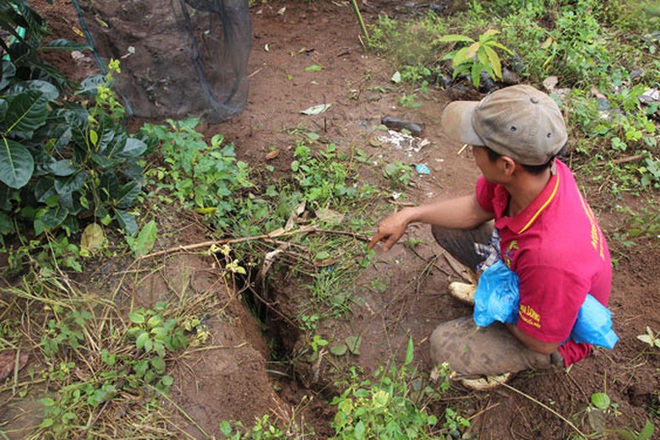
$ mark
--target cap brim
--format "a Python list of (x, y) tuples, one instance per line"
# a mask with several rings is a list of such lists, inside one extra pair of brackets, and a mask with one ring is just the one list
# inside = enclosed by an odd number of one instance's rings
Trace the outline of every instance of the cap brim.
[(443, 132), (452, 139), (459, 142), (476, 146), (484, 146), (484, 143), (474, 130), (472, 123), (472, 117), (475, 110), (479, 104), (479, 101), (456, 101), (450, 103), (444, 110), (441, 116), (441, 127)]

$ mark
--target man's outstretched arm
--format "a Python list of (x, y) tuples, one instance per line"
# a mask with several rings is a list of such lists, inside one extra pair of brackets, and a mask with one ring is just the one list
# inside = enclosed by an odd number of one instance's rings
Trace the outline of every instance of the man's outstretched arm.
[(388, 217), (381, 221), (368, 247), (370, 250), (379, 242), (383, 241), (383, 250), (388, 251), (404, 234), (409, 224), (418, 222), (446, 228), (459, 229), (468, 229), (476, 227), (493, 218), (493, 214), (483, 210), (477, 201), (476, 196), (472, 195), (404, 209)]

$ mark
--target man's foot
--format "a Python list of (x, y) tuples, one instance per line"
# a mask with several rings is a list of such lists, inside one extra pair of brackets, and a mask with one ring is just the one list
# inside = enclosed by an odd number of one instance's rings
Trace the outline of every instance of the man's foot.
[(511, 373), (505, 373), (501, 375), (497, 375), (485, 376), (481, 378), (473, 379), (462, 379), (461, 384), (465, 387), (472, 390), (479, 391), (488, 391), (493, 389), (507, 382), (511, 378)]
[(470, 284), (458, 282), (453, 282), (448, 285), (448, 290), (451, 296), (467, 304), (474, 305), (474, 298), (477, 285), (473, 284)]

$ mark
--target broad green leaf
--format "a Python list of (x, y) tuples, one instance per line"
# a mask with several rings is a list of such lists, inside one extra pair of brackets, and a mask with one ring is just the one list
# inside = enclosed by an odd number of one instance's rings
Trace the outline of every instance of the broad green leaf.
[(542, 49), (546, 49), (550, 47), (554, 42), (554, 41), (552, 37), (548, 37), (541, 45), (540, 48)]
[(353, 434), (355, 439), (358, 440), (365, 438), (365, 426), (364, 422), (361, 420), (356, 423)]
[(599, 409), (607, 409), (610, 405), (611, 402), (609, 396), (605, 393), (599, 392), (592, 394), (590, 399), (593, 406)]
[(105, 155), (93, 153), (91, 156), (93, 161), (100, 166), (103, 170), (107, 170), (115, 167), (119, 163), (115, 160), (107, 157)]
[(652, 336), (646, 335), (638, 335), (637, 337), (640, 341), (645, 342), (645, 343), (650, 345), (654, 345), (654, 339)]
[(652, 437), (655, 431), (655, 427), (653, 423), (649, 420), (647, 420), (645, 425), (641, 432), (639, 434), (637, 438), (639, 440), (650, 440)]
[(475, 42), (468, 47), (468, 50), (465, 55), (466, 59), (470, 59), (474, 57), (479, 51), (479, 50), (482, 45), (480, 42)]
[(413, 361), (414, 353), (414, 345), (412, 337), (410, 337), (409, 340), (407, 347), (405, 360), (404, 365), (408, 365)]
[(105, 237), (103, 230), (100, 225), (96, 223), (92, 223), (85, 228), (81, 237), (81, 250), (93, 251), (102, 248)]
[(224, 420), (220, 422), (220, 430), (222, 434), (226, 437), (229, 437), (232, 431), (232, 430), (231, 426), (229, 422), (225, 420)]
[(93, 129), (89, 131), (89, 138), (92, 145), (96, 147), (98, 146), (99, 134), (94, 130)]
[(469, 48), (465, 47), (457, 51), (452, 60), (452, 64), (453, 68), (455, 68), (469, 60), (466, 56), (468, 52)]
[(145, 323), (145, 317), (143, 313), (136, 312), (132, 312), (128, 314), (128, 316), (130, 321), (136, 324), (141, 324)]
[(137, 376), (137, 377), (142, 378), (146, 373), (149, 367), (148, 359), (144, 359), (137, 362), (133, 365), (133, 368)]
[(156, 356), (151, 361), (152, 366), (158, 371), (161, 372), (165, 371), (166, 365), (165, 361), (162, 357)]
[(69, 213), (63, 206), (57, 206), (52, 208), (48, 208), (41, 210), (35, 219), (35, 222), (38, 221), (42, 223), (44, 227), (48, 228), (53, 229), (62, 224), (62, 223), (66, 218)]
[(25, 138), (31, 138), (33, 132), (40, 127), (45, 124), (48, 114), (48, 101), (43, 93), (35, 90), (29, 90), (17, 95), (7, 98), (8, 108), (3, 126), (6, 127), (5, 132), (6, 135), (11, 134)]
[(306, 68), (305, 67), (305, 71), (310, 72), (318, 72), (323, 70), (324, 69), (322, 66), (318, 65), (312, 65)]
[(174, 378), (171, 376), (164, 375), (161, 379), (162, 384), (168, 387), (172, 386), (174, 382)]
[(359, 355), (360, 353), (361, 338), (358, 336), (348, 336), (345, 340), (347, 347), (351, 353), (356, 354), (354, 355)]
[(32, 80), (24, 82), (15, 85), (11, 87), (9, 93), (17, 95), (24, 92), (28, 90), (33, 90), (37, 91), (42, 92), (48, 101), (53, 101), (59, 97), (59, 92), (56, 86), (46, 81), (38, 80)]
[(144, 349), (146, 345), (149, 340), (149, 333), (145, 332), (139, 335), (136, 340), (136, 347), (139, 349)]
[(43, 404), (43, 405), (47, 407), (51, 407), (55, 406), (56, 403), (54, 399), (50, 398), (41, 398), (43, 399), (39, 399), (39, 402)]
[(164, 358), (166, 354), (166, 352), (164, 344), (158, 340), (155, 340), (154, 343), (154, 350), (159, 356)]
[(497, 35), (501, 32), (498, 31), (493, 29), (490, 29), (485, 32), (479, 36), (479, 42), (480, 40), (483, 44), (484, 43), (490, 40), (496, 35)]
[(142, 188), (137, 182), (133, 181), (128, 183), (121, 188), (119, 196), (117, 202), (116, 206), (120, 209), (125, 209), (129, 208), (133, 206), (137, 197), (141, 194)]
[(12, 205), (11, 200), (15, 195), (19, 193), (19, 191), (15, 189), (9, 187), (5, 185), (0, 185), (0, 211), (10, 212), (12, 209)]
[(58, 197), (54, 187), (54, 179), (49, 177), (46, 177), (39, 179), (34, 187), (33, 193), (38, 202), (48, 204), (48, 200), (54, 197)]
[(495, 51), (489, 47), (484, 47), (484, 48), (491, 66), (495, 75), (495, 78), (502, 78), (502, 72), (501, 65), (499, 57)]
[(43, 170), (55, 176), (59, 177), (63, 177), (70, 176), (75, 173), (79, 169), (68, 159), (63, 159), (43, 166)]
[(348, 348), (346, 344), (339, 344), (341, 345), (337, 345), (330, 347), (329, 351), (333, 354), (337, 356), (342, 356), (346, 354), (348, 350)]
[(145, 153), (147, 149), (147, 145), (142, 141), (138, 139), (132, 138), (128, 138), (125, 143), (123, 147), (122, 151), (118, 152), (117, 156), (124, 158), (136, 158), (141, 156)]
[(318, 260), (330, 259), (331, 255), (329, 252), (325, 251), (320, 251), (315, 255), (315, 259)]
[(437, 41), (442, 42), (461, 42), (472, 43), (475, 41), (471, 38), (463, 35), (451, 34), (450, 35), (446, 35), (439, 38)]
[(130, 235), (135, 234), (138, 229), (137, 223), (131, 214), (123, 210), (115, 209), (114, 214), (114, 218), (117, 220), (125, 234)]
[(98, 131), (99, 141), (97, 144), (97, 152), (103, 154), (109, 158), (117, 160), (113, 156), (121, 151), (125, 144), (127, 137), (124, 133), (118, 132), (116, 130), (112, 124), (108, 124), (104, 119), (102, 128)]
[(147, 321), (147, 325), (151, 328), (157, 327), (158, 326), (162, 323), (164, 319), (162, 315), (158, 314), (153, 316)]
[(479, 63), (474, 62), (471, 69), (471, 74), (472, 80), (474, 87), (478, 89), (480, 84), (482, 67), (484, 67)]
[(48, 76), (62, 89), (66, 87), (68, 80), (57, 68), (39, 60), (31, 61), (33, 71), (41, 71)]
[(157, 235), (157, 226), (156, 222), (152, 220), (144, 226), (138, 235), (137, 240), (133, 243), (132, 249), (136, 256), (144, 255), (151, 251), (155, 243)]
[(42, 428), (48, 428), (54, 425), (55, 422), (54, 419), (50, 418), (45, 418), (42, 422), (39, 427)]
[(486, 45), (489, 47), (496, 47), (502, 50), (511, 55), (513, 54), (513, 50), (512, 52), (510, 49), (503, 45), (499, 43), (494, 42), (490, 42)]
[(1, 60), (1, 66), (0, 87), (0, 91), (6, 88), (10, 84), (10, 80), (15, 77), (16, 69), (14, 64), (6, 60)]
[(80, 190), (84, 186), (87, 179), (87, 171), (82, 171), (72, 175), (65, 178), (61, 178), (55, 179), (54, 185), (55, 189), (58, 194), (68, 194), (72, 192)]
[(482, 49), (484, 50), (479, 50), (476, 55), (477, 55), (477, 61), (482, 65), (486, 66), (490, 64), (490, 61), (487, 54), (485, 50), (488, 49), (484, 46)]
[(105, 77), (102, 75), (94, 75), (86, 78), (81, 82), (79, 87), (76, 93), (83, 95), (96, 95), (99, 85), (105, 85)]
[(18, 189), (24, 187), (28, 182), (32, 176), (34, 171), (34, 160), (27, 148), (15, 141), (2, 137), (0, 147), (0, 181), (12, 188)]
[(6, 235), (11, 233), (14, 232), (14, 225), (11, 217), (4, 212), (0, 211), (0, 235)]

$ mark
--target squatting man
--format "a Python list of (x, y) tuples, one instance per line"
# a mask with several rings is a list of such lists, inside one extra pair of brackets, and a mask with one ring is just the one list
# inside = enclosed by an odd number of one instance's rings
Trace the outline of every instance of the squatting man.
[[(494, 323), (486, 327), (477, 327), (470, 316), (439, 324), (430, 337), (431, 357), (435, 365), (445, 362), (468, 387), (477, 379), (487, 386), (502, 382), (512, 373), (528, 369), (542, 369), (557, 365), (568, 366), (586, 357), (593, 348), (588, 344), (575, 342), (570, 336), (580, 308), (589, 293), (603, 306), (607, 306), (611, 285), (611, 262), (608, 248), (595, 216), (581, 193), (569, 168), (557, 157), (566, 145), (567, 133), (564, 118), (558, 106), (551, 97), (528, 85), (518, 85), (497, 90), (480, 101), (458, 101), (450, 103), (443, 112), (440, 125), (446, 135), (471, 147), (475, 162), (482, 174), (472, 195), (404, 209), (381, 221), (369, 245), (369, 250), (381, 241), (383, 251), (389, 250), (404, 234), (410, 223), (430, 224), (436, 241), (460, 262), (478, 273), (499, 259), (519, 277), (519, 307), (516, 323), (510, 324)], [(449, 287), (451, 295), (469, 302), (473, 299), (475, 286), (452, 282)]]

